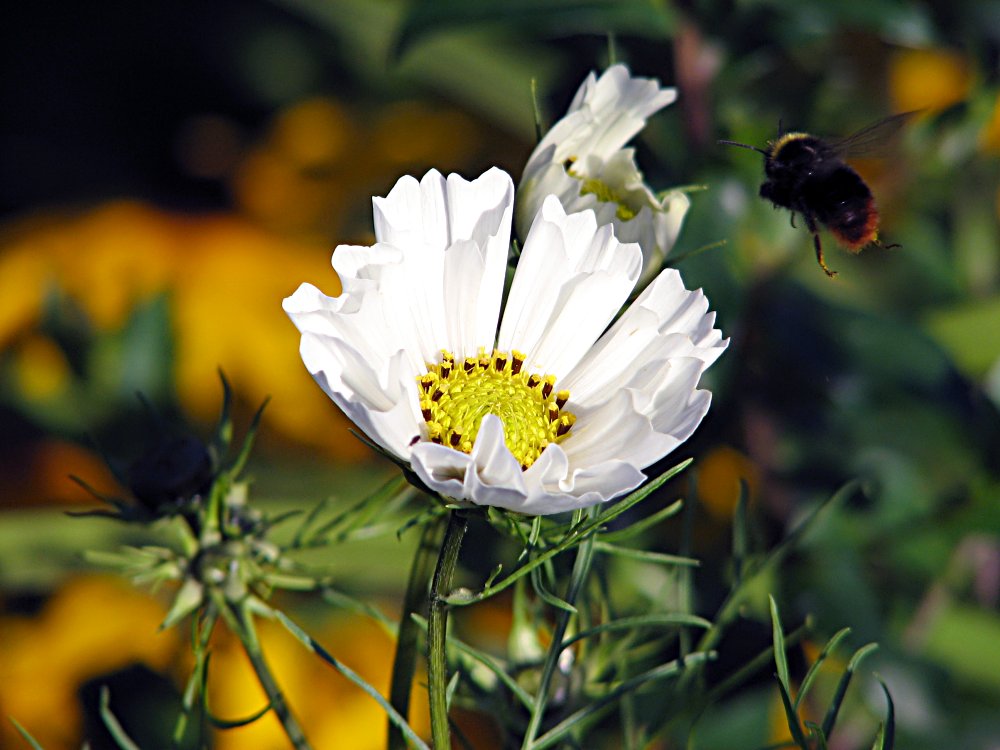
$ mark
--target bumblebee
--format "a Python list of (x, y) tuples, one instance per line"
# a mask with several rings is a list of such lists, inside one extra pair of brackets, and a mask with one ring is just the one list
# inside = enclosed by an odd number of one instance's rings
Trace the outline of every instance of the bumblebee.
[(779, 207), (791, 210), (793, 227), (796, 213), (801, 214), (812, 236), (818, 264), (829, 277), (837, 275), (826, 265), (819, 230), (820, 225), (824, 225), (847, 250), (856, 253), (866, 246), (895, 247), (899, 245), (883, 245), (878, 241), (879, 214), (871, 191), (859, 174), (844, 161), (844, 157), (864, 153), (893, 133), (914, 113), (908, 112), (881, 120), (843, 139), (828, 141), (806, 133), (792, 132), (781, 134), (764, 149), (746, 144), (724, 140), (719, 143), (750, 149), (763, 154), (766, 180), (760, 187), (759, 195)]

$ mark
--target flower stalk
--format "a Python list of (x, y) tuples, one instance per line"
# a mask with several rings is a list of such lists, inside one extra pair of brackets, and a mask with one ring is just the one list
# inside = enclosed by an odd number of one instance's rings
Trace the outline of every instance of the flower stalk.
[(446, 645), (448, 606), (446, 598), (451, 588), (462, 540), (468, 527), (468, 517), (463, 511), (453, 510), (450, 514), (441, 549), (431, 583), (428, 625), (428, 677), (432, 743), (435, 750), (448, 750), (450, 746), (450, 733), (448, 721)]
[[(552, 679), (563, 650), (562, 645), (570, 620), (575, 613), (563, 608), (559, 613), (552, 639), (544, 661), (538, 689), (528, 725), (523, 738), (522, 750), (531, 748), (542, 722)], [(564, 601), (572, 606), (587, 579), (593, 559), (595, 536), (591, 535), (577, 549), (575, 560)], [(595, 515), (594, 509), (590, 509), (591, 518)]]
[[(390, 704), (402, 716), (408, 718), (411, 690), (418, 652), (418, 641), (421, 629), (412, 615), (423, 612), (428, 599), (428, 583), (434, 570), (436, 553), (440, 550), (446, 523), (446, 516), (439, 516), (426, 524), (414, 557), (404, 598), (397, 635), (396, 653), (394, 657), (389, 695)], [(404, 734), (390, 718), (388, 722), (388, 750), (404, 750), (408, 747)]]
[(292, 712), (284, 696), (265, 659), (253, 621), (252, 616), (247, 607), (242, 605), (232, 606), (217, 596), (215, 603), (230, 629), (239, 639), (263, 690), (268, 699), (270, 708), (279, 720), (294, 750), (313, 750), (310, 745), (298, 720)]

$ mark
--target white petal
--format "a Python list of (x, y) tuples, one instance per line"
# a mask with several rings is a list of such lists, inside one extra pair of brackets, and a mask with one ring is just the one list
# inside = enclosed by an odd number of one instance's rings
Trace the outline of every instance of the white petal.
[(576, 368), (560, 381), (560, 387), (570, 389), (572, 403), (593, 407), (605, 401), (622, 387), (637, 387), (636, 378), (642, 378), (645, 369), (672, 357), (698, 357), (706, 368), (720, 355), (728, 343), (721, 340), (721, 332), (713, 328), (714, 314), (708, 312), (708, 304), (702, 292), (685, 290), (677, 270), (669, 269), (659, 274), (610, 329), (596, 343)]
[(532, 514), (545, 515), (583, 508), (615, 498), (639, 486), (645, 478), (644, 474), (635, 467), (625, 462), (615, 461), (584, 468), (571, 468), (569, 459), (560, 445), (550, 445), (525, 473), (525, 479), (529, 488), (529, 493), (519, 511)]
[(375, 234), (377, 242), (407, 248), (410, 254), (422, 254), (434, 250), (442, 251), (449, 243), (449, 226), (446, 207), (447, 180), (436, 170), (432, 169), (426, 173), (419, 183), (411, 176), (405, 176), (399, 179), (387, 196), (373, 198), (373, 209)]
[(544, 203), (526, 240), (507, 302), (498, 340), (500, 349), (517, 349), (527, 354), (526, 365), (538, 371), (559, 374), (570, 370), (611, 321), (635, 284), (641, 267), (641, 253), (637, 245), (619, 245), (609, 226), (598, 228), (593, 213), (588, 211), (567, 215), (556, 197), (550, 196)]
[(567, 162), (574, 161), (574, 168), (585, 165), (591, 158), (604, 163), (642, 129), (647, 118), (676, 99), (676, 90), (660, 88), (654, 79), (632, 78), (624, 65), (614, 65), (598, 79), (591, 73), (579, 89), (566, 115), (553, 125), (533, 151), (523, 173), (518, 192), (517, 230), (520, 237), (525, 238), (544, 197), (549, 194), (558, 194), (568, 210), (572, 210), (568, 202), (579, 197), (580, 185), (568, 190), (557, 175), (559, 171), (565, 175)]
[(447, 447), (427, 442), (417, 444), (412, 451), (412, 465), (419, 478), (430, 488), (446, 496), (466, 499), (481, 505), (492, 505), (514, 509), (523, 504), (526, 493), (523, 473), (519, 464), (504, 443), (503, 423), (495, 415), (486, 415), (482, 421), (471, 455)]
[(374, 370), (358, 351), (340, 339), (305, 332), (300, 342), (300, 353), (307, 369), (316, 381), (345, 414), (378, 444), (403, 459), (408, 455), (410, 442), (420, 433), (421, 418), (416, 390), (413, 384), (416, 376), (403, 352), (391, 357), (381, 371)]
[(676, 89), (661, 89), (657, 80), (631, 77), (626, 66), (619, 64), (608, 68), (595, 83), (591, 77), (584, 82), (565, 117), (554, 125), (539, 144), (535, 151), (542, 151), (553, 144), (557, 147), (550, 160), (559, 163), (591, 154), (606, 158), (626, 143), (642, 129), (647, 118), (676, 99)]

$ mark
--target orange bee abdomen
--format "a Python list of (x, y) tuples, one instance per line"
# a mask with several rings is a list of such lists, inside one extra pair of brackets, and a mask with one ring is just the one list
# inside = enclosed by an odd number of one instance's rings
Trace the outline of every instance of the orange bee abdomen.
[(879, 224), (879, 215), (873, 198), (870, 194), (864, 198), (850, 201), (841, 206), (837, 216), (831, 220), (825, 222), (833, 235), (846, 249), (856, 253), (877, 239)]

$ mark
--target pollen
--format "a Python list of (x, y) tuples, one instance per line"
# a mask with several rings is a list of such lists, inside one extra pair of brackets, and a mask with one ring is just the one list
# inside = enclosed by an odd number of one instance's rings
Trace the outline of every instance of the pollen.
[(570, 396), (567, 390), (555, 390), (555, 375), (541, 375), (524, 370), (525, 355), (519, 351), (503, 352), (495, 349), (490, 355), (481, 348), (477, 355), (458, 362), (450, 352), (442, 351), (440, 363), (427, 365), (427, 372), (417, 378), (422, 415), (427, 425), (427, 437), (430, 441), (470, 454), (483, 417), (492, 413), (503, 421), (505, 443), (524, 471), (531, 466), (549, 444), (561, 441), (571, 431), (576, 416), (564, 410)]
[[(601, 202), (616, 204), (616, 217), (622, 221), (629, 221), (637, 215), (637, 211), (629, 205), (625, 197), (605, 182), (595, 178), (586, 178), (581, 181), (580, 196), (592, 194)], [(579, 177), (571, 172), (570, 172), (571, 176)]]

